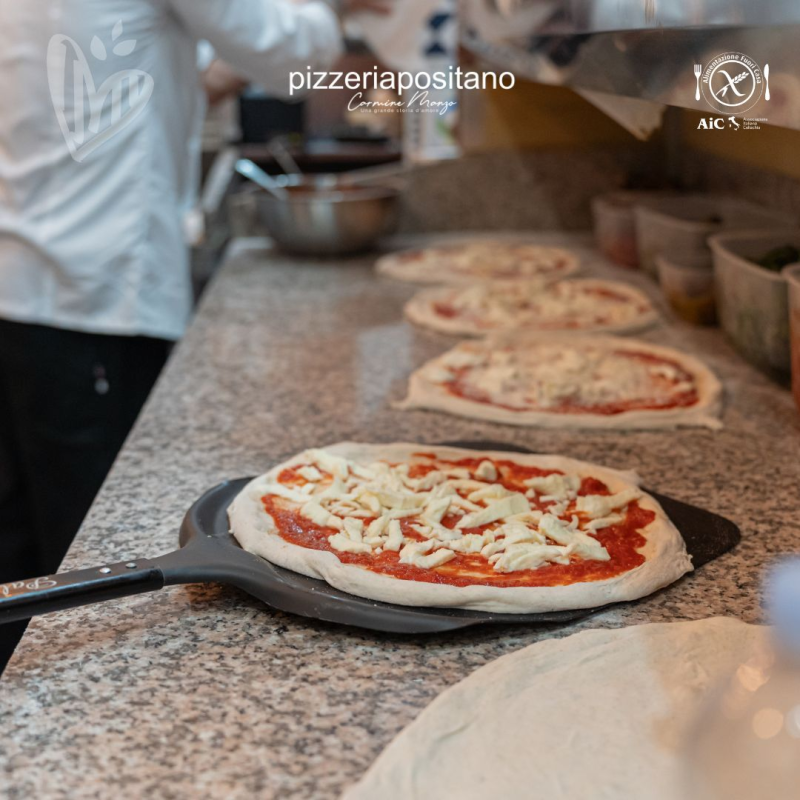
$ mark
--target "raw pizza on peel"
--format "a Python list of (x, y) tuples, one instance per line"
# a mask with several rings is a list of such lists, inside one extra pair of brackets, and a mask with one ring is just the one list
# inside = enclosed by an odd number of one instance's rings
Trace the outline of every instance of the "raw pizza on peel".
[(721, 383), (700, 360), (672, 349), (622, 337), (554, 334), (520, 335), (501, 334), (486, 339), (466, 341), (424, 365), (410, 377), (408, 398), (398, 406), (439, 410), (452, 414), (507, 424), (553, 427), (633, 429), (690, 426), (720, 428)]
[(381, 257), (376, 263), (377, 273), (399, 280), (420, 283), (460, 284), (486, 280), (523, 279), (541, 279), (542, 284), (563, 278), (576, 272), (579, 268), (579, 260), (573, 253), (563, 248), (544, 246), (521, 242), (509, 242), (485, 240), (450, 244), (410, 250)]
[(542, 287), (539, 283), (522, 281), (487, 282), (460, 287), (439, 287), (421, 291), (406, 304), (405, 315), (414, 323), (446, 333), (475, 336), (511, 330), (589, 332), (626, 332), (645, 328), (657, 321), (658, 315), (650, 301), (642, 292), (625, 283), (595, 279), (575, 279), (555, 283)]
[(639, 488), (636, 475), (558, 456), (476, 451), (434, 445), (342, 443), (325, 448), (305, 451), (250, 482), (229, 508), (231, 531), (243, 548), (289, 570), (327, 581), (331, 586), (358, 596), (402, 605), (465, 608), (495, 612), (526, 613), (586, 608), (642, 597), (673, 582), (692, 569), (683, 539), (657, 502)]

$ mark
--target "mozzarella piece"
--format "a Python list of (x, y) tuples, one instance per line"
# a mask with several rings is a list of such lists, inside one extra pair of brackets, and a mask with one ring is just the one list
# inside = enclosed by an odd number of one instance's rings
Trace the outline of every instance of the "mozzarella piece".
[(595, 519), (610, 516), (613, 511), (623, 507), (641, 496), (641, 492), (633, 487), (612, 495), (605, 496), (597, 495), (590, 495), (578, 498), (576, 502), (576, 511), (587, 514), (590, 518)]
[(405, 510), (421, 508), (425, 503), (427, 499), (427, 495), (407, 492), (379, 489), (374, 493), (383, 508)]
[(452, 497), (445, 497), (443, 498), (433, 499), (428, 502), (421, 517), (424, 524), (429, 525), (434, 525), (439, 524), (449, 509), (452, 501)]
[(445, 542), (443, 546), (452, 551), (467, 554), (474, 554), (481, 553), (484, 547), (493, 542), (495, 536), (490, 532), (482, 534), (468, 534), (461, 536), (457, 539), (451, 541)]
[(318, 482), (322, 479), (322, 475), (318, 469), (311, 465), (305, 465), (297, 469), (297, 473), (306, 480), (313, 483)]
[(450, 479), (447, 484), (455, 490), (463, 490), (472, 491), (481, 490), (487, 488), (487, 484), (482, 481), (475, 480), (471, 478), (464, 479)]
[(342, 533), (338, 533), (327, 538), (330, 544), (337, 551), (355, 554), (364, 554), (372, 552), (372, 547), (366, 543), (354, 541)]
[(509, 522), (496, 529), (494, 534), (504, 536), (503, 541), (506, 546), (516, 543), (529, 542), (543, 544), (547, 543), (545, 537), (541, 532), (522, 523), (516, 522)]
[(493, 481), (497, 480), (498, 476), (497, 470), (494, 464), (488, 460), (483, 460), (475, 471), (476, 477), (489, 481)]
[(445, 475), (441, 471), (433, 470), (422, 477), (418, 479), (404, 477), (403, 482), (406, 486), (416, 491), (424, 491), (433, 489), (437, 486), (442, 485), (447, 479)]
[(481, 555), (485, 558), (491, 561), (491, 557), (504, 550), (506, 545), (503, 539), (484, 545), (481, 551)]
[(524, 485), (533, 489), (538, 493), (556, 499), (564, 499), (568, 497), (579, 489), (581, 484), (581, 479), (577, 476), (554, 473), (546, 476), (535, 477), (524, 481)]
[(404, 542), (404, 538), (400, 522), (396, 520), (391, 520), (388, 524), (388, 536), (384, 545), (383, 546), (385, 550), (393, 551), (395, 552), (399, 551)]
[(469, 501), (476, 503), (481, 500), (498, 499), (509, 496), (514, 493), (500, 484), (493, 484), (470, 493), (468, 496)]
[(373, 520), (369, 525), (367, 529), (367, 536), (371, 538), (382, 536), (390, 521), (388, 517), (382, 516)]
[(484, 507), (457, 494), (452, 496), (451, 502), (454, 509), (457, 508), (465, 511), (478, 512), (484, 509)]
[(520, 543), (509, 546), (501, 553), (492, 556), (490, 560), (494, 561), (494, 570), (503, 573), (525, 570), (536, 569), (547, 563), (569, 564), (569, 556), (572, 551), (572, 546), (563, 547), (539, 544)]
[(545, 513), (538, 509), (530, 509), (530, 510), (521, 514), (510, 516), (506, 518), (506, 522), (518, 522), (526, 524), (538, 525)]
[(296, 489), (291, 488), (279, 483), (271, 483), (265, 485), (261, 491), (259, 496), (270, 495), (281, 497), (294, 502), (302, 504), (308, 502), (308, 496)]
[(447, 366), (457, 369), (465, 367), (476, 366), (482, 364), (485, 359), (485, 354), (470, 352), (464, 349), (456, 349), (447, 353), (443, 359)]
[(526, 512), (531, 509), (528, 501), (521, 493), (515, 493), (494, 502), (482, 509), (474, 512), (464, 517), (458, 522), (456, 527), (460, 529), (486, 525), (509, 516)]
[(577, 520), (573, 520), (573, 523), (568, 524), (552, 515), (546, 514), (540, 522), (539, 529), (545, 536), (558, 544), (572, 547), (572, 552), (584, 559), (589, 560), (606, 561), (610, 560), (610, 555), (600, 542), (587, 534), (578, 530), (576, 524)]
[(617, 514), (590, 521), (586, 527), (590, 531), (595, 532), (618, 524), (624, 521), (625, 517)]
[(429, 381), (442, 384), (451, 382), (454, 377), (453, 373), (445, 366), (434, 365), (427, 366), (424, 371), (425, 378)]
[(334, 476), (333, 481), (321, 492), (317, 494), (317, 499), (331, 499), (338, 500), (349, 499), (349, 494), (346, 485), (339, 476)]
[(441, 565), (451, 560), (455, 557), (456, 553), (451, 550), (443, 548), (431, 553), (424, 555), (420, 550), (408, 550), (412, 545), (406, 545), (401, 552), (400, 557), (401, 563), (406, 563), (426, 569), (432, 569)]
[(471, 479), (472, 475), (468, 469), (459, 467), (456, 467), (443, 470), (444, 474), (448, 477), (452, 478), (468, 480)]
[(332, 514), (321, 506), (316, 500), (308, 500), (300, 509), (300, 514), (315, 524), (324, 527), (333, 527), (339, 529), (343, 528), (343, 520)]
[(353, 541), (360, 542), (363, 540), (363, 535), (364, 525), (362, 519), (350, 518), (345, 518), (343, 521), (344, 534)]
[(305, 452), (305, 456), (323, 471), (335, 476), (342, 478), (346, 478), (349, 473), (349, 462), (345, 458), (331, 454), (322, 449), (312, 449)]

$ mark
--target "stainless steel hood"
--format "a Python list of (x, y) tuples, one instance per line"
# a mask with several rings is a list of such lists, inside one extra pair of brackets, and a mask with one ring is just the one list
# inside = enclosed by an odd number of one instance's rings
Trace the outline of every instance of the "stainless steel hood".
[[(465, 47), (493, 66), (536, 81), (700, 110), (712, 114), (729, 114), (766, 120), (771, 124), (800, 129), (800, 0), (555, 0), (463, 0), (462, 41)], [(744, 112), (710, 107), (704, 95), (696, 100), (695, 64), (705, 69), (718, 55), (734, 51), (744, 53), (761, 67), (769, 93), (761, 89), (761, 99)]]

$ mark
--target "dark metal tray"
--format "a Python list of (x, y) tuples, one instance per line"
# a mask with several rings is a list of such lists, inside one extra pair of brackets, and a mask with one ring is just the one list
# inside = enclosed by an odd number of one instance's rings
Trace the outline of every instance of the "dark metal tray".
[[(0, 623), (85, 604), (158, 589), (166, 585), (217, 582), (236, 586), (276, 609), (296, 615), (378, 631), (411, 634), (438, 632), (486, 624), (537, 624), (570, 622), (596, 612), (597, 608), (530, 614), (499, 614), (466, 610), (411, 607), (366, 600), (333, 588), (326, 583), (289, 571), (242, 550), (228, 529), (227, 507), (251, 478), (228, 481), (206, 492), (188, 511), (180, 529), (180, 549), (160, 557), (61, 574), (0, 586)], [(696, 569), (730, 550), (741, 540), (737, 526), (723, 517), (648, 490), (660, 503), (683, 537)], [(450, 445), (472, 449), (521, 451), (520, 447), (488, 442), (457, 442)]]

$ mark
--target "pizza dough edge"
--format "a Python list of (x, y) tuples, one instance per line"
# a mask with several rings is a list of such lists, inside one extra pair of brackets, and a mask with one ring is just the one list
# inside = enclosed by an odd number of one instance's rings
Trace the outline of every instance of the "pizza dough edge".
[[(643, 350), (673, 359), (694, 376), (698, 386), (699, 400), (693, 407), (666, 411), (648, 410), (636, 410), (614, 415), (572, 414), (559, 414), (542, 411), (513, 411), (455, 396), (425, 378), (423, 372), (432, 366), (436, 366), (452, 352), (465, 346), (463, 342), (429, 361), (413, 372), (409, 380), (407, 397), (393, 406), (402, 410), (434, 410), (462, 417), (518, 426), (565, 429), (637, 430), (674, 429), (681, 427), (705, 427), (716, 431), (724, 427), (721, 420), (723, 388), (721, 381), (704, 362), (692, 355), (675, 349), (638, 340), (608, 335), (603, 337), (591, 336), (592, 343), (608, 343), (624, 349)], [(557, 341), (568, 341), (581, 335), (559, 333), (528, 337), (537, 343)], [(483, 340), (487, 347), (503, 345), (508, 334), (500, 334)]]
[[(302, 461), (304, 453), (300, 453), (250, 482), (233, 501), (228, 512), (231, 532), (244, 549), (275, 564), (306, 576), (323, 580), (335, 588), (363, 598), (407, 606), (462, 608), (499, 613), (532, 613), (590, 608), (642, 598), (674, 582), (693, 569), (683, 538), (655, 499), (645, 493), (639, 505), (655, 512), (657, 517), (647, 528), (647, 543), (642, 551), (646, 559), (644, 564), (620, 576), (600, 581), (553, 587), (508, 587), (474, 586), (460, 587), (402, 580), (341, 562), (333, 553), (303, 548), (286, 541), (276, 534), (274, 524), (258, 497), (253, 497), (254, 488), (275, 477), (284, 469)], [(614, 492), (640, 483), (635, 473), (623, 472), (560, 456), (472, 450), (411, 443), (375, 444), (342, 442), (323, 449), (363, 463), (381, 459), (402, 460), (415, 452), (432, 452), (441, 457), (491, 457), (565, 470), (569, 469), (605, 480)]]
[[(617, 789), (614, 797), (641, 797), (645, 780), (650, 788), (645, 794), (650, 799), (680, 796), (682, 774), (680, 752), (669, 750), (657, 736), (688, 728), (697, 714), (697, 700), (768, 641), (767, 628), (730, 617), (714, 617), (690, 621), (647, 623), (620, 628), (597, 628), (539, 641), (490, 661), (467, 674), (436, 696), (389, 741), (359, 779), (344, 790), (340, 800), (420, 800), (453, 792), (466, 800), (487, 797), (487, 785), (501, 797), (545, 797), (554, 800), (595, 797), (599, 770), (609, 752), (629, 754), (629, 759), (612, 760), (602, 777)], [(616, 711), (604, 703), (589, 722), (587, 737), (595, 745), (586, 764), (569, 748), (538, 749), (524, 734), (520, 719), (542, 719), (547, 727), (539, 737), (556, 743), (570, 740), (578, 720), (586, 721), (586, 693), (580, 698), (567, 691), (558, 694), (558, 716), (525, 704), (524, 698), (542, 698), (560, 675), (584, 676), (600, 700), (620, 695), (603, 689), (614, 670), (616, 655), (627, 655), (619, 682), (631, 692), (628, 725), (612, 726)], [(479, 745), (500, 721), (508, 725), (508, 736), (481, 760)], [(476, 758), (453, 759), (453, 751), (476, 752)], [(513, 742), (520, 743), (519, 752), (513, 750)], [(504, 749), (510, 739), (513, 751)], [(602, 678), (591, 683), (594, 673)]]

